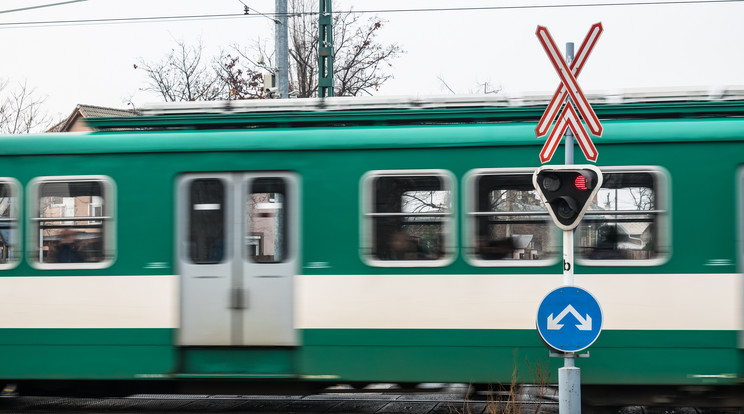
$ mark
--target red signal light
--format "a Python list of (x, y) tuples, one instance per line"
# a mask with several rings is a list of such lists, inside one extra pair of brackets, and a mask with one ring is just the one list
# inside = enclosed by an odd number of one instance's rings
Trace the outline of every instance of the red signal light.
[(580, 190), (588, 190), (588, 188), (586, 184), (586, 178), (581, 174), (580, 174), (576, 177), (575, 182), (575, 187)]

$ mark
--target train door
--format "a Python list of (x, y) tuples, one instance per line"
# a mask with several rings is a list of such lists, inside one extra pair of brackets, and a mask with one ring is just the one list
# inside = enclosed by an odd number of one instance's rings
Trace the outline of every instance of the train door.
[(297, 344), (293, 315), (293, 282), (299, 259), (298, 209), (299, 183), (294, 175), (285, 173), (218, 173), (214, 174), (191, 174), (180, 177), (177, 187), (177, 252), (181, 281), (181, 301), (179, 343), (184, 346), (291, 346)]

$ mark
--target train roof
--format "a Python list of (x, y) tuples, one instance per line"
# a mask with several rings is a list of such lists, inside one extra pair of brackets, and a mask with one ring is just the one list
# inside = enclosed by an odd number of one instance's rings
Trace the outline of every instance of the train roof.
[[(323, 98), (162, 103), (150, 105), (139, 110), (137, 116), (87, 119), (89, 125), (99, 130), (154, 129), (171, 129), (256, 128), (277, 127), (427, 124), (490, 122), (537, 122), (553, 96), (545, 94), (519, 96), (491, 95), (431, 97), (343, 97)], [(613, 93), (591, 93), (586, 96), (602, 119), (625, 118), (660, 118), (685, 116), (744, 115), (744, 86), (714, 90), (701, 89), (693, 90), (671, 89), (631, 90)]]
[[(86, 133), (53, 133), (30, 136), (2, 136), (3, 151), (0, 156), (47, 154), (82, 154), (160, 152), (259, 151), (462, 147), (506, 145), (542, 145), (544, 140), (536, 139), (534, 128), (550, 97), (536, 98), (514, 102), (497, 97), (489, 99), (481, 96), (443, 99), (414, 99), (390, 98), (355, 99), (351, 98), (191, 103), (179, 105), (155, 105), (141, 112), (141, 116), (86, 119), (99, 131)], [(744, 141), (744, 89), (711, 96), (702, 94), (681, 96), (670, 93), (653, 97), (625, 95), (619, 104), (617, 95), (612, 103), (597, 103), (599, 98), (592, 96), (593, 105), (606, 130), (596, 143), (707, 141)]]

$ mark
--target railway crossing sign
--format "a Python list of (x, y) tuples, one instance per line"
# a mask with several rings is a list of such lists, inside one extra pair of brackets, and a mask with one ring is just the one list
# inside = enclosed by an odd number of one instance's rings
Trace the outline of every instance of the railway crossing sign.
[(596, 162), (598, 153), (589, 135), (584, 128), (579, 118), (579, 113), (586, 123), (590, 132), (596, 136), (602, 136), (603, 128), (596, 114), (578, 84), (576, 79), (603, 30), (601, 23), (595, 23), (590, 29), (575, 58), (571, 62), (569, 66), (561, 55), (547, 28), (539, 25), (536, 34), (561, 79), (561, 83), (555, 93), (539, 122), (536, 128), (536, 134), (539, 139), (546, 135), (558, 112), (566, 101), (566, 104), (540, 153), (540, 158), (542, 163), (548, 162), (552, 157), (562, 137), (568, 128), (574, 133), (585, 156), (589, 161)]
[(537, 321), (537, 328), (541, 337), (548, 347), (559, 352), (576, 352), (588, 348), (599, 336), (603, 321), (602, 312), (598, 302), (587, 290), (574, 286), (563, 286), (550, 292), (543, 300), (538, 308)]

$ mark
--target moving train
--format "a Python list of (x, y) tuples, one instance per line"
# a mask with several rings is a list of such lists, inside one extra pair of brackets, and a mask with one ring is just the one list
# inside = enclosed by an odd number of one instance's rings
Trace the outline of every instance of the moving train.
[[(296, 386), (338, 384), (452, 382), (475, 384), (556, 383), (562, 358), (552, 357), (534, 327), (538, 306), (547, 293), (563, 284), (562, 237), (531, 184), (544, 140), (535, 139), (535, 126), (548, 100), (456, 97), (446, 99), (346, 98), (155, 105), (131, 117), (87, 119), (95, 132), (0, 137), (0, 382), (15, 385), (20, 393), (104, 390), (236, 390), (243, 393), (265, 385), (274, 392)], [(575, 283), (591, 292), (601, 305), (604, 317), (602, 334), (575, 364), (581, 368), (582, 394), (586, 403), (637, 403), (642, 396), (652, 403), (742, 405), (744, 386), (744, 92), (735, 89), (712, 97), (704, 93), (652, 93), (590, 98), (605, 130), (602, 137), (594, 138), (604, 181), (575, 234)], [(563, 164), (561, 149), (551, 163)]]

